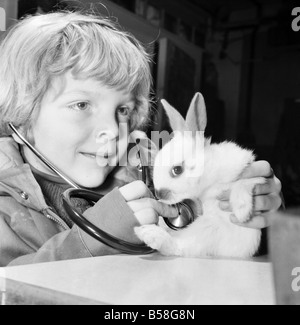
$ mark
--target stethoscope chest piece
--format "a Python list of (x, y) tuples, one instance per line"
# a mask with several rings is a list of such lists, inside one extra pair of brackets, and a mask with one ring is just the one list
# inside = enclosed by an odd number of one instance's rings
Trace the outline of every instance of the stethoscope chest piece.
[(195, 221), (195, 215), (193, 211), (189, 205), (183, 202), (176, 205), (176, 206), (178, 210), (178, 217), (173, 219), (169, 219), (165, 218), (164, 220), (168, 227), (172, 229), (177, 231), (185, 228)]

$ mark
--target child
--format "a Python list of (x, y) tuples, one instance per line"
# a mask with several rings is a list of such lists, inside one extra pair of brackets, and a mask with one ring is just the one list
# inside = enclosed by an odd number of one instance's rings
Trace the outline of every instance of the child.
[[(111, 21), (88, 14), (63, 12), (25, 18), (12, 29), (0, 45), (0, 235), (0, 266), (28, 264), (115, 254), (119, 252), (100, 243), (73, 224), (63, 208), (61, 195), (69, 186), (42, 163), (9, 128), (10, 121), (19, 132), (58, 168), (79, 186), (97, 191), (105, 196), (93, 208), (84, 200), (76, 199), (74, 204), (93, 224), (119, 238), (132, 243), (140, 244), (133, 230), (135, 226), (157, 223), (158, 217), (175, 218), (178, 212), (174, 207), (167, 206), (155, 200), (146, 185), (139, 180), (138, 170), (134, 167), (117, 167), (117, 162), (127, 154), (129, 133), (147, 123), (151, 82), (148, 55), (139, 42), (132, 36), (118, 29)], [(268, 185), (258, 190), (256, 202), (265, 202), (258, 207), (259, 211), (268, 211), (280, 208), (278, 180), (272, 177)], [(255, 164), (244, 177), (270, 176), (270, 166)], [(228, 209), (226, 193), (221, 199), (223, 209)], [(255, 223), (251, 227), (263, 227), (267, 225)], [(272, 199), (260, 201), (261, 195)], [(123, 146), (115, 145), (126, 141), (127, 145)], [(261, 216), (260, 222), (265, 218)]]

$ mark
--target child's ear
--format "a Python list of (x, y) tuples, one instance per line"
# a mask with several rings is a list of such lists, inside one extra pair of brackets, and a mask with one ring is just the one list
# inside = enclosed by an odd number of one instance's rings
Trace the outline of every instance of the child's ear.
[(186, 129), (186, 124), (184, 119), (182, 115), (173, 107), (165, 100), (161, 100), (161, 102), (169, 119), (170, 123), (170, 125), (173, 131), (185, 131)]
[(204, 132), (206, 128), (207, 124), (207, 115), (205, 102), (203, 97), (201, 93), (196, 93), (192, 101), (186, 117), (186, 123), (190, 131), (200, 131)]

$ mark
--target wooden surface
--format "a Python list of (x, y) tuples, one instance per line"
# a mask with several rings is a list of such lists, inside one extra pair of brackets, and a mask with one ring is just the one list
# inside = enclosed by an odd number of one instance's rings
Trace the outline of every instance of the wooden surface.
[[(2, 292), (9, 289), (9, 282), (13, 280), (19, 283), (18, 295), (22, 290), (22, 285), (33, 285), (37, 288), (43, 289), (38, 298), (40, 303), (44, 303), (42, 293), (48, 290), (47, 301), (51, 300), (48, 295), (53, 296), (53, 302), (58, 303), (63, 294), (82, 299), (106, 304), (121, 305), (191, 305), (224, 304), (243, 305), (254, 304), (271, 305), (275, 304), (275, 296), (272, 273), (272, 267), (270, 263), (257, 260), (253, 261), (202, 259), (165, 258), (157, 255), (134, 257), (122, 255), (44, 264), (0, 269), (0, 278), (2, 275)], [(74, 299), (70, 301), (74, 304)]]

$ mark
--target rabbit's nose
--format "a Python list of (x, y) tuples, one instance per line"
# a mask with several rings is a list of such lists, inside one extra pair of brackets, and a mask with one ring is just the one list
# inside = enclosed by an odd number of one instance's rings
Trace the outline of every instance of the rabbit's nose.
[(171, 197), (172, 196), (172, 192), (170, 190), (166, 189), (155, 190), (156, 198), (159, 200), (169, 200)]

